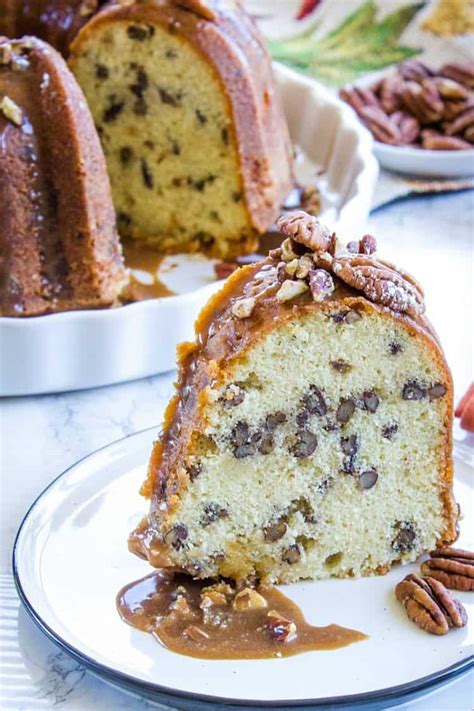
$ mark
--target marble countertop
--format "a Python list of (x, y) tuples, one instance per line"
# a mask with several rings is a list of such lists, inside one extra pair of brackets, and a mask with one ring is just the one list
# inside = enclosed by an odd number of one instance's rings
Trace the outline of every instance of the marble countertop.
[[(0, 414), (0, 709), (7, 711), (31, 711), (56, 707), (69, 711), (118, 711), (122, 709), (145, 710), (156, 706), (115, 689), (94, 677), (43, 637), (19, 606), (10, 572), (11, 549), (15, 533), (29, 505), (50, 481), (83, 456), (112, 441), (147, 427), (158, 425), (156, 413), (170, 396), (174, 374), (170, 373), (139, 381), (90, 391), (3, 400)], [(381, 253), (412, 271), (426, 288), (428, 313), (439, 334), (453, 371), (456, 400), (472, 381), (473, 267), (473, 222), (474, 192), (419, 197), (398, 202), (373, 213), (366, 230), (377, 236)], [(400, 708), (436, 711), (466, 711), (473, 706), (473, 680), (470, 674), (434, 693)], [(473, 438), (465, 437), (469, 447)]]

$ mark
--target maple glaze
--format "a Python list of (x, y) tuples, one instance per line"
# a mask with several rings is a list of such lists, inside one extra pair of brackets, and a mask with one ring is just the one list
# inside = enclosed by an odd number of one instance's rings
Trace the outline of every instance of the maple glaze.
[[(267, 604), (263, 608), (238, 611), (233, 608), (231, 595), (226, 604), (209, 608), (202, 604), (202, 590), (213, 581), (196, 581), (186, 575), (176, 575), (164, 570), (157, 570), (149, 575), (122, 588), (117, 596), (117, 608), (122, 619), (137, 629), (150, 633), (167, 649), (188, 656), (209, 659), (259, 659), (290, 656), (307, 651), (336, 649), (368, 638), (360, 632), (333, 624), (323, 627), (315, 627), (309, 624), (296, 604), (274, 587), (264, 586), (257, 588), (258, 593), (264, 598)], [(268, 627), (268, 611), (276, 611), (281, 617), (296, 624), (296, 633), (286, 641), (278, 640)], [(184, 611), (179, 599), (185, 600)]]

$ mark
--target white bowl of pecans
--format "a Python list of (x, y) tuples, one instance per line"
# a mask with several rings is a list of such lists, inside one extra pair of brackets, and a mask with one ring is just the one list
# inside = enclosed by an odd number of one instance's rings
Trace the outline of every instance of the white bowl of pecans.
[(343, 88), (339, 94), (354, 110), (375, 138), (374, 152), (383, 168), (414, 176), (437, 177), (462, 177), (474, 175), (474, 62), (449, 63), (435, 70), (417, 60), (411, 60), (404, 63), (377, 81)]

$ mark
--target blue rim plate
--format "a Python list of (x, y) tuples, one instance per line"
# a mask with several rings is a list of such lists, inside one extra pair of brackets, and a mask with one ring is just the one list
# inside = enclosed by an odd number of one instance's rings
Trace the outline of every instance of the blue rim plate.
[[(474, 665), (473, 634), (467, 627), (439, 639), (421, 632), (407, 621), (393, 595), (394, 584), (403, 576), (400, 567), (383, 577), (296, 584), (285, 590), (301, 607), (309, 620), (317, 624), (336, 622), (368, 632), (370, 640), (336, 651), (311, 653), (278, 660), (240, 661), (212, 661), (192, 659), (168, 652), (157, 644), (151, 636), (132, 629), (119, 620), (114, 605), (115, 595), (121, 585), (148, 572), (148, 565), (130, 555), (126, 547), (126, 534), (145, 511), (146, 503), (136, 494), (156, 430), (152, 428), (110, 444), (76, 463), (52, 482), (32, 504), (17, 533), (13, 553), (13, 571), (18, 593), (29, 615), (45, 635), (96, 675), (135, 694), (184, 709), (198, 709), (225, 704), (227, 708), (324, 708), (330, 706), (384, 708), (429, 692), (468, 671)], [(457, 496), (465, 512), (464, 528), (472, 516), (473, 469), (456, 460)], [(459, 595), (466, 607), (473, 606), (468, 593)], [(404, 574), (417, 567), (406, 566)], [(468, 548), (467, 538), (460, 544)]]

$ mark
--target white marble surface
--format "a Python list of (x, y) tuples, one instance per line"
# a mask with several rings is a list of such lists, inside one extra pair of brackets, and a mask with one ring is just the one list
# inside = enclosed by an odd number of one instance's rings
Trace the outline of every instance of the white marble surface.
[[(10, 569), (11, 548), (16, 530), (29, 505), (49, 482), (75, 461), (109, 442), (144, 428), (156, 425), (156, 410), (170, 396), (173, 373), (104, 389), (56, 395), (3, 400), (0, 414), (0, 709), (11, 711), (31, 711), (56, 707), (69, 711), (118, 711), (125, 708), (141, 711), (152, 707), (149, 703), (112, 688), (88, 673), (66, 655), (60, 652), (37, 631), (19, 605), (11, 580)], [(440, 335), (453, 371), (457, 399), (472, 379), (473, 271), (473, 223), (474, 193), (424, 197), (403, 201), (380, 210), (372, 215), (366, 230), (378, 236), (381, 252), (410, 269), (426, 287), (429, 314)], [(473, 678), (470, 674), (429, 696), (402, 707), (426, 711), (467, 711), (474, 707)]]

